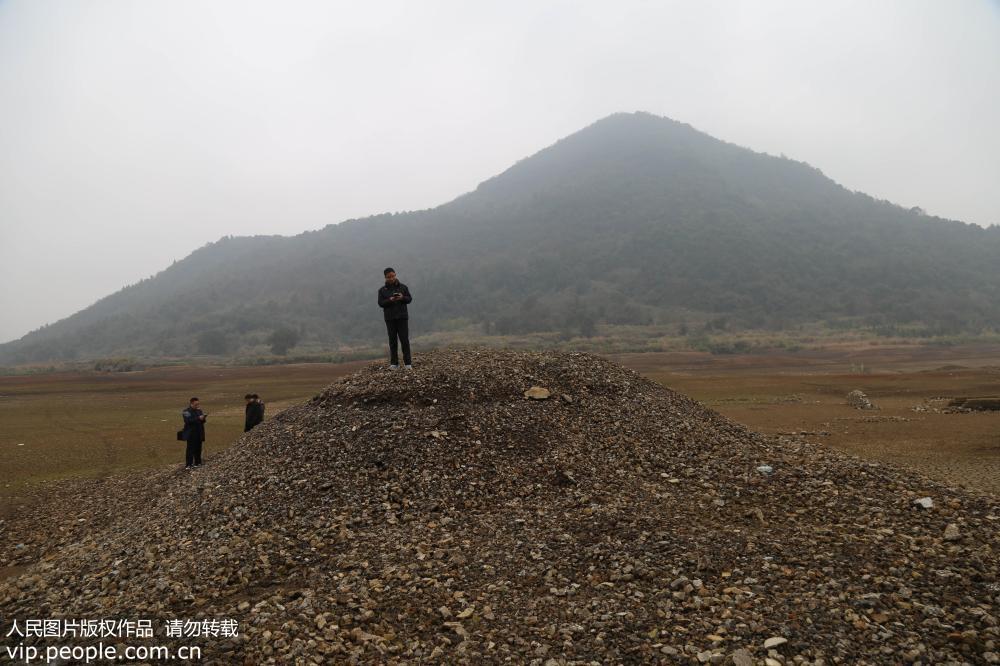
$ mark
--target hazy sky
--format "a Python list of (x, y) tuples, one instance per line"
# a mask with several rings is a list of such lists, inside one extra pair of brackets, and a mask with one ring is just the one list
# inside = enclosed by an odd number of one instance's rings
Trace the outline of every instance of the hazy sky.
[(1000, 223), (1000, 6), (996, 0), (931, 1), (631, 2), (624, 1), (368, 2), (212, 0), (0, 0), (0, 342), (69, 314), (225, 235), (295, 233), (352, 217), (430, 207), (447, 201), (532, 153), (612, 112), (642, 110), (674, 118), (733, 143), (809, 162), (849, 188), (951, 218), (984, 224)]

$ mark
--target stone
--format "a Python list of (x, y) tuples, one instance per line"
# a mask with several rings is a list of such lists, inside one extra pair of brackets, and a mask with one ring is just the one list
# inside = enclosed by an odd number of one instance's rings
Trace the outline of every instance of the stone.
[(955, 541), (960, 539), (961, 537), (960, 531), (958, 525), (954, 523), (948, 523), (944, 531), (943, 538), (946, 541)]
[(732, 653), (730, 656), (733, 666), (753, 666), (753, 659), (751, 654), (746, 648), (740, 648)]
[(854, 390), (847, 394), (847, 404), (856, 409), (866, 410), (875, 409), (874, 405), (865, 393), (859, 390)]
[(771, 649), (785, 644), (788, 642), (786, 638), (782, 637), (770, 637), (764, 641), (763, 646), (766, 649)]
[(543, 387), (537, 386), (533, 386), (525, 391), (524, 392), (524, 397), (535, 400), (544, 400), (549, 398), (551, 394), (549, 390)]

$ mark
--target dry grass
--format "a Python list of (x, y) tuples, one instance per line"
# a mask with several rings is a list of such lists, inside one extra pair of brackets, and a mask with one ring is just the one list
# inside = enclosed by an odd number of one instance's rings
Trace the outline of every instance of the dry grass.
[(4, 460), (0, 480), (5, 495), (16, 491), (23, 486), (54, 479), (101, 476), (130, 469), (145, 468), (183, 461), (184, 444), (175, 440), (175, 433), (181, 426), (181, 412), (191, 396), (201, 397), (203, 409), (209, 413), (206, 454), (228, 446), (243, 433), (244, 394), (256, 391), (266, 402), (268, 415), (313, 394), (336, 378), (360, 367), (362, 362), (337, 365), (317, 364), (259, 367), (168, 367), (128, 373), (64, 373), (0, 378), (0, 448)]
[[(718, 357), (702, 354), (621, 355), (617, 360), (679, 391), (700, 400), (729, 417), (763, 433), (806, 432), (810, 440), (868, 458), (902, 464), (949, 483), (1000, 494), (1000, 412), (953, 414), (932, 411), (946, 404), (942, 397), (995, 395), (1000, 391), (1000, 346), (933, 347), (921, 346), (886, 347), (863, 345), (845, 345), (812, 352)], [(876, 411), (859, 411), (846, 405), (846, 394), (853, 389), (862, 389), (880, 409)], [(931, 411), (914, 411), (927, 405)]]

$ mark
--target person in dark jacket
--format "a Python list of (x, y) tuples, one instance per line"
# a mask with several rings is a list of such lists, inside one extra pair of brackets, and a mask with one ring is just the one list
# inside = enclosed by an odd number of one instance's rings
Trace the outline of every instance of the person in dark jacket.
[(184, 423), (183, 435), (186, 442), (186, 469), (202, 466), (202, 445), (205, 440), (205, 422), (208, 416), (200, 408), (200, 401), (196, 396), (189, 400), (189, 407), (182, 412)]
[(413, 301), (408, 287), (397, 279), (395, 270), (390, 267), (384, 269), (385, 284), (378, 290), (378, 304), (382, 308), (389, 338), (390, 356), (390, 369), (399, 370), (397, 342), (402, 346), (405, 370), (412, 370), (412, 363), (408, 332), (408, 314), (407, 305)]
[(252, 396), (257, 407), (257, 424), (262, 423), (264, 419), (265, 409), (265, 404), (260, 398), (258, 394), (254, 393)]
[(264, 404), (259, 398), (258, 394), (245, 394), (246, 406), (245, 427), (244, 432), (248, 432), (254, 427), (262, 422), (264, 418)]

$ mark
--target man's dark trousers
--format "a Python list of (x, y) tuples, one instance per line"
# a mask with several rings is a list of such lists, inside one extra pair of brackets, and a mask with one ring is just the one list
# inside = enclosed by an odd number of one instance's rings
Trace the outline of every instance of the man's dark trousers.
[(188, 440), (186, 448), (186, 466), (201, 465), (202, 463), (201, 455), (203, 442), (199, 440)]
[(392, 365), (399, 365), (397, 343), (401, 344), (404, 358), (404, 362), (407, 366), (411, 364), (411, 354), (408, 333), (408, 319), (390, 319), (385, 321), (388, 333), (390, 352), (390, 361)]

